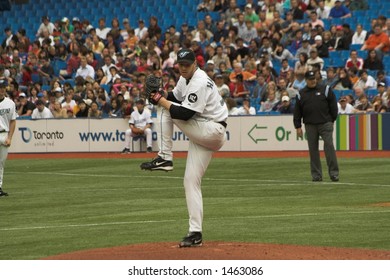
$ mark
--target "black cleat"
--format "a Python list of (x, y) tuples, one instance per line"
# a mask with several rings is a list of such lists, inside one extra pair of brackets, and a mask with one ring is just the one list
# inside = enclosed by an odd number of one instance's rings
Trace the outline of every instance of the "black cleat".
[(4, 192), (1, 188), (0, 191), (0, 197), (3, 196), (8, 196), (8, 193)]
[(151, 153), (152, 151), (152, 147), (147, 147), (147, 151), (146, 149), (147, 153)]
[(197, 247), (202, 246), (202, 233), (200, 232), (189, 232), (186, 237), (184, 237), (182, 241), (178, 244), (180, 248), (185, 247)]
[(316, 182), (321, 182), (322, 181), (322, 177), (315, 177), (311, 179), (313, 180), (311, 181)]
[(339, 181), (339, 177), (337, 176), (332, 176), (330, 177), (331, 181), (336, 182), (337, 182)]
[(159, 156), (158, 156), (150, 162), (146, 162), (141, 164), (140, 167), (143, 170), (148, 170), (152, 171), (156, 170), (167, 171), (172, 171), (173, 169), (173, 162), (168, 160), (165, 160)]
[(131, 153), (129, 149), (128, 148), (124, 148), (121, 153), (123, 154), (127, 154)]

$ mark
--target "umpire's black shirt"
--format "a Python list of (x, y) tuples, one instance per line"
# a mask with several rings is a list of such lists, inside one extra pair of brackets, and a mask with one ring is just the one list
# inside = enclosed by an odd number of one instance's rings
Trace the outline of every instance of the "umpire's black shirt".
[(338, 112), (338, 108), (336, 98), (333, 92), (329, 86), (317, 85), (313, 88), (305, 87), (297, 94), (296, 99), (296, 104), (294, 114), (294, 125), (296, 129), (301, 127), (301, 120), (303, 117), (303, 123), (308, 124), (323, 124), (329, 122), (334, 122), (337, 118)]

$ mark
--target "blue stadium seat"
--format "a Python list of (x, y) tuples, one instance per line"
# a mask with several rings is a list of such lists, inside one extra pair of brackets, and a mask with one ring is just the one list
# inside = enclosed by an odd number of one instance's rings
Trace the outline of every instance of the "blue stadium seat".
[(362, 44), (351, 44), (350, 46), (350, 50), (360, 50), (362, 46)]

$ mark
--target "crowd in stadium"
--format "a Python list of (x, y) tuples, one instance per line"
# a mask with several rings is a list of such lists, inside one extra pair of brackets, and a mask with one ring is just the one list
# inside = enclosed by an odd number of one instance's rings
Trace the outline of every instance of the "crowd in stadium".
[[(368, 9), (367, 0), (271, 0), (257, 1), (247, 0), (244, 6), (238, 6), (235, 0), (202, 0), (196, 13), (204, 13), (204, 19), (198, 21), (197, 26), (190, 26), (185, 23), (180, 26), (171, 26), (164, 31), (159, 25), (159, 19), (153, 16), (148, 19), (138, 19), (138, 26), (131, 26), (127, 18), (120, 19), (115, 18), (109, 23), (102, 17), (97, 26), (92, 26), (88, 19), (70, 18), (52, 19), (48, 16), (44, 16), (41, 23), (37, 22), (37, 34), (26, 34), (26, 29), (13, 30), (5, 28), (0, 53), (0, 78), (8, 79), (7, 94), (16, 104), (19, 118), (129, 117), (142, 93), (145, 76), (152, 74), (162, 76), (164, 90), (171, 91), (179, 77), (176, 62), (178, 50), (183, 47), (192, 48), (196, 55), (198, 64), (215, 82), (229, 109), (230, 115), (281, 114), (292, 114), (294, 106), (296, 93), (306, 85), (304, 75), (307, 70), (315, 70), (318, 83), (331, 86), (339, 99), (339, 113), (381, 113), (390, 111), (390, 76), (386, 75), (390, 68), (390, 20), (382, 14), (371, 20), (371, 30), (365, 30), (363, 24), (351, 24), (340, 20), (353, 18), (355, 11)], [(219, 13), (219, 19), (215, 20), (208, 12)]]

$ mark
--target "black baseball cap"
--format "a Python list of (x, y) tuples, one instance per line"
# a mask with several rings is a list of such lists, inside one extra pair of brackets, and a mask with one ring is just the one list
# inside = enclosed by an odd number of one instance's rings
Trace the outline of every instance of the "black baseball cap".
[(307, 71), (305, 74), (305, 78), (307, 79), (311, 79), (315, 78), (315, 72), (313, 71)]
[(7, 79), (0, 79), (0, 87), (7, 87), (8, 86), (8, 82)]
[(184, 48), (180, 50), (177, 55), (177, 62), (180, 64), (190, 64), (194, 63), (196, 59), (195, 56), (194, 52), (190, 49)]
[(378, 86), (382, 86), (385, 87), (387, 85), (383, 82), (380, 82), (379, 81)]

